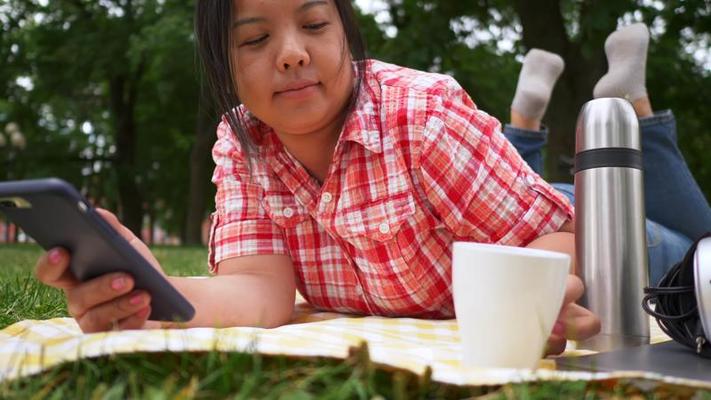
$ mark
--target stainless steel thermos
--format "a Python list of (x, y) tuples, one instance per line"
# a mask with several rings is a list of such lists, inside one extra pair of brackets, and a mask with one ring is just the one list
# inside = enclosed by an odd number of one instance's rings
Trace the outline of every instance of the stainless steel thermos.
[(646, 239), (642, 158), (638, 119), (631, 104), (627, 100), (612, 98), (601, 98), (590, 101), (583, 106), (577, 122), (575, 164), (576, 238), (577, 267), (585, 285), (585, 293), (580, 303), (598, 315), (602, 325), (600, 334), (582, 343), (581, 347), (601, 351), (649, 343), (649, 321), (641, 306), (644, 288), (648, 283), (648, 265)]

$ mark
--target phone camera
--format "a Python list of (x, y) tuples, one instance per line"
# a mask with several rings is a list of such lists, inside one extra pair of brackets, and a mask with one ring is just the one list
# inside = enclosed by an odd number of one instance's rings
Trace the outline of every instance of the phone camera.
[(10, 200), (4, 200), (0, 201), (0, 207), (5, 208), (17, 208), (17, 206), (15, 202)]

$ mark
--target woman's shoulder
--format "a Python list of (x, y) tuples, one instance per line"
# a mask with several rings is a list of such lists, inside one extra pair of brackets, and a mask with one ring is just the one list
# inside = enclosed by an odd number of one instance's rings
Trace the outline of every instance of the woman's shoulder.
[(377, 83), (381, 90), (394, 89), (399, 92), (405, 91), (410, 92), (432, 95), (450, 95), (463, 90), (460, 84), (451, 76), (439, 73), (422, 71), (377, 60), (369, 60), (367, 74), (369, 83)]
[(460, 117), (478, 112), (476, 105), (468, 94), (454, 78), (445, 74), (421, 71), (376, 60), (371, 60), (368, 65), (367, 82), (375, 107), (381, 111), (376, 114), (386, 121), (381, 126), (388, 128), (396, 128), (399, 135), (404, 129), (408, 131), (408, 137), (417, 143), (423, 134), (424, 127), (435, 127), (441, 125), (442, 121), (469, 119)]
[(265, 131), (269, 130), (265, 124), (252, 115), (250, 111), (243, 105), (239, 105), (229, 112), (222, 115), (217, 127), (217, 138), (231, 140), (239, 146), (239, 142), (237, 138), (237, 134), (230, 123), (231, 118), (235, 125), (239, 125), (246, 135), (249, 135), (255, 142), (259, 142)]
[[(213, 146), (212, 151), (213, 158), (217, 164), (224, 160), (228, 160), (235, 170), (246, 176), (251, 176), (261, 174), (265, 168), (264, 161), (264, 157), (253, 154), (248, 155), (243, 146), (238, 134), (234, 129), (240, 129), (244, 135), (250, 136), (256, 146), (251, 148), (251, 152), (260, 152), (265, 133), (268, 131), (268, 127), (249, 113), (244, 106), (241, 105), (232, 110), (232, 116), (237, 127), (230, 123), (230, 117), (227, 113), (222, 116), (217, 126), (216, 133), (216, 140)], [(249, 161), (250, 166), (246, 165)]]

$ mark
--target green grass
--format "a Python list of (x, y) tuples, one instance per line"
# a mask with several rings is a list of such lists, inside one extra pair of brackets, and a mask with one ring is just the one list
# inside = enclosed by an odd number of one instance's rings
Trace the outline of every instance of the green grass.
[[(0, 278), (0, 329), (20, 320), (29, 319), (43, 319), (67, 315), (66, 308), (62, 291), (43, 286), (31, 274), (36, 261), (42, 250), (36, 245), (23, 244), (21, 245), (0, 245), (0, 267), (2, 271)], [(207, 250), (200, 247), (156, 247), (154, 253), (168, 274), (186, 276), (207, 275)]]
[[(35, 376), (0, 383), (0, 399), (112, 399), (135, 398), (165, 399), (250, 398), (296, 399), (364, 399), (457, 398), (481, 396), (486, 399), (551, 399), (555, 398), (586, 399), (618, 397), (711, 399), (711, 394), (684, 387), (656, 384), (649, 382), (619, 380), (595, 383), (585, 382), (554, 382), (494, 387), (459, 387), (432, 382), (427, 374), (422, 376), (373, 364), (369, 359), (367, 348), (355, 349), (347, 360), (315, 358), (300, 359), (243, 353), (173, 353), (117, 355), (63, 364)], [(32, 269), (41, 250), (33, 245), (0, 245), (0, 329), (18, 321), (67, 316), (63, 292), (40, 285), (32, 275)], [(177, 275), (206, 275), (206, 249), (197, 247), (193, 248), (158, 247), (153, 250), (167, 273)]]

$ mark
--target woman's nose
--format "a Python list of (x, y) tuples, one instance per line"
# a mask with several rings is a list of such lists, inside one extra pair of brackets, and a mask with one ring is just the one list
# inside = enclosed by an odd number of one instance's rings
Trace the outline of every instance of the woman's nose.
[(292, 37), (286, 37), (283, 41), (280, 48), (280, 52), (277, 58), (277, 68), (282, 72), (297, 66), (302, 67), (310, 63), (310, 57), (303, 42), (296, 37), (290, 36)]

